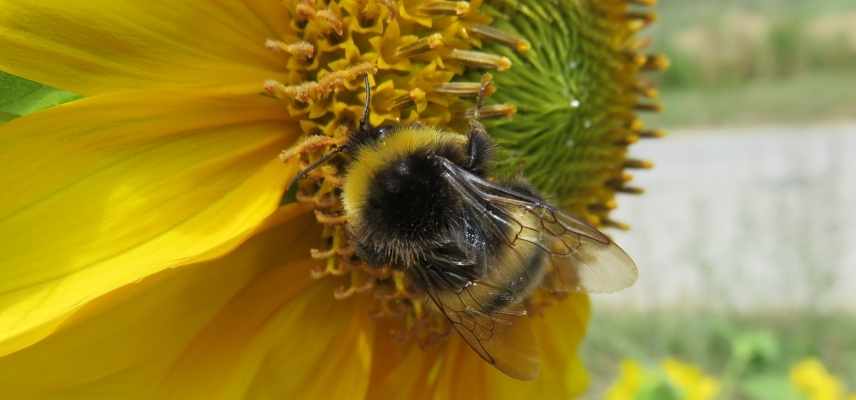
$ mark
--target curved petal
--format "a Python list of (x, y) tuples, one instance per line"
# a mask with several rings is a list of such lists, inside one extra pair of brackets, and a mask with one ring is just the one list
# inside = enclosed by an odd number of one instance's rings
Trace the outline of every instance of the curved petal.
[(63, 316), (96, 297), (161, 270), (218, 256), (235, 247), (276, 208), (287, 181), (295, 170), (281, 164), (275, 155), (295, 137), (297, 128), (284, 118), (277, 102), (259, 95), (219, 91), (165, 91), (97, 96), (62, 106), (0, 126), (0, 165), (9, 166), (0, 172), (0, 186), (11, 195), (0, 197), (0, 345), (0, 356), (28, 345), (49, 333)]
[(545, 310), (543, 315), (534, 317), (533, 326), (542, 354), (542, 365), (540, 377), (532, 381), (522, 381), (509, 378), (485, 362), (458, 337), (453, 335), (445, 345), (423, 348), (413, 345), (401, 345), (388, 336), (378, 334), (375, 343), (375, 361), (368, 399), (393, 399), (397, 398), (466, 400), (478, 398), (495, 399), (565, 399), (580, 396), (587, 387), (587, 375), (577, 352), (585, 332), (589, 314), (589, 303), (587, 295), (577, 294)]
[(251, 8), (237, 0), (104, 0), (70, 1), (56, 0), (0, 0), (0, 46), (3, 50), (0, 69), (42, 83), (86, 95), (90, 95), (113, 90), (181, 86), (203, 86), (216, 84), (255, 82), (260, 88), (264, 80), (278, 77), (283, 61), (263, 46), (267, 37), (277, 37), (271, 26)]
[(157, 397), (180, 399), (289, 399), (294, 398), (325, 399), (362, 398), (368, 385), (367, 378), (371, 364), (370, 343), (373, 329), (365, 297), (338, 301), (333, 298), (334, 287), (330, 281), (313, 281), (309, 289), (309, 267), (319, 261), (307, 259), (303, 262), (272, 270), (260, 277), (231, 302), (193, 343), (174, 366), (164, 385), (165, 394)]
[[(279, 219), (286, 222), (254, 236), (234, 251), (218, 259), (181, 268), (164, 271), (138, 282), (116, 290), (86, 305), (49, 337), (33, 346), (0, 358), (0, 384), (5, 398), (19, 398), (148, 399), (157, 398), (156, 391), (195, 337), (225, 309), (240, 309), (235, 305), (248, 306), (240, 311), (252, 314), (254, 304), (241, 301), (247, 292), (245, 288), (268, 271), (288, 272), (295, 280), (278, 281), (281, 290), (292, 296), (304, 285), (309, 273), (295, 261), (305, 259), (311, 240), (299, 228), (310, 222), (311, 215), (295, 206), (285, 209)], [(242, 326), (232, 326), (228, 329), (241, 330)], [(227, 352), (228, 348), (213, 350)]]

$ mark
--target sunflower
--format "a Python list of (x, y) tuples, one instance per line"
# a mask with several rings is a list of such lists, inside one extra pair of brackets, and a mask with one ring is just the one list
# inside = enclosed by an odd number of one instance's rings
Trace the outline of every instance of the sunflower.
[[(429, 344), (412, 338), (414, 332), (432, 332), (397, 273), (370, 275), (350, 254), (336, 195), (338, 171), (325, 167), (290, 200), (282, 196), (295, 172), (347, 135), (360, 113), (362, 76), (370, 75), (375, 90), (371, 121), (461, 126), (479, 85), (471, 76), (491, 69), (497, 76), (497, 100), (482, 115), (509, 116), (527, 99), (501, 96), (503, 82), (526, 82), (523, 66), (538, 62), (536, 50), (567, 33), (549, 29), (543, 14), (548, 6), (587, 23), (562, 25), (579, 35), (574, 42), (601, 50), (582, 53), (586, 71), (615, 81), (606, 93), (624, 92), (614, 101), (587, 108), (597, 129), (577, 129), (561, 140), (578, 140), (582, 154), (596, 154), (580, 165), (604, 170), (591, 181), (575, 178), (573, 186), (532, 179), (543, 189), (595, 222), (606, 223), (614, 192), (623, 188), (622, 168), (645, 164), (624, 157), (632, 138), (650, 136), (635, 122), (636, 99), (651, 91), (635, 79), (638, 73), (654, 64), (639, 53), (632, 34), (651, 17), (635, 8), (650, 1), (510, 0), (505, 1), (317, 0), (90, 0), (81, 2), (0, 0), (0, 70), (82, 95), (81, 99), (0, 125), (0, 184), (6, 193), (0, 200), (0, 387), (7, 398), (464, 398), (572, 397), (584, 391), (587, 379), (577, 352), (590, 312), (585, 295), (543, 300), (535, 325), (544, 360), (542, 376), (534, 382), (517, 382), (492, 369), (454, 336)], [(327, 137), (284, 164), (279, 156), (302, 138)], [(521, 108), (520, 125), (504, 124), (505, 133), (524, 128), (546, 110)], [(535, 176), (550, 164), (539, 161), (524, 168)], [(528, 154), (511, 143), (506, 148), (521, 157)], [(519, 28), (538, 23), (538, 36)]]

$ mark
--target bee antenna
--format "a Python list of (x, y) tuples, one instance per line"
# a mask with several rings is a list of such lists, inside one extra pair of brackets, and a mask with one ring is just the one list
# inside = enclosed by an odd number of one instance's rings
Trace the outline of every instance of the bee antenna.
[(371, 128), (369, 120), (370, 113), (371, 95), (371, 88), (368, 73), (364, 77), (364, 83), (365, 87), (366, 99), (364, 107), (363, 114), (359, 127), (360, 130), (367, 130)]
[(291, 181), (288, 186), (288, 190), (286, 191), (291, 191), (291, 188), (298, 182), (307, 176), (311, 172), (327, 162), (342, 151), (342, 147), (337, 147), (336, 149), (325, 155), (308, 166), (299, 172)]

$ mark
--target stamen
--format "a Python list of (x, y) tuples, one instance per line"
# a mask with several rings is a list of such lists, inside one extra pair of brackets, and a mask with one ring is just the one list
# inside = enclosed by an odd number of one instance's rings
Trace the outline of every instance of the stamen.
[(625, 13), (625, 18), (632, 21), (639, 21), (644, 28), (656, 21), (656, 14), (648, 12), (642, 12), (633, 11)]
[(304, 20), (308, 20), (314, 17), (316, 13), (316, 9), (315, 8), (312, 0), (304, 0), (296, 5), (295, 13), (298, 19)]
[(468, 30), (476, 35), (486, 39), (501, 43), (513, 48), (520, 53), (528, 51), (531, 47), (528, 41), (522, 38), (515, 36), (504, 31), (490, 26), (477, 24), (469, 26)]
[(646, 63), (648, 59), (645, 55), (636, 51), (628, 49), (624, 51), (624, 55), (629, 62), (639, 67), (643, 67)]
[(342, 36), (344, 32), (344, 24), (341, 18), (330, 10), (323, 10), (316, 12), (315, 16), (327, 22), (330, 26), (337, 34), (337, 35)]
[(365, 292), (374, 288), (375, 284), (375, 279), (357, 270), (351, 272), (350, 277), (350, 281), (348, 286), (342, 286), (336, 289), (334, 293), (334, 298), (338, 300), (346, 299), (356, 294)]
[[(516, 112), (516, 105), (512, 104), (498, 104), (481, 107), (479, 110), (480, 119), (509, 118), (513, 116)], [(473, 110), (469, 110), (464, 114), (468, 118), (473, 118), (474, 114)]]
[(651, 112), (660, 112), (662, 111), (662, 107), (660, 104), (656, 103), (639, 103), (634, 106), (634, 110), (646, 112), (644, 111)]
[(296, 5), (295, 12), (297, 19), (303, 21), (309, 21), (315, 19), (319, 19), (326, 22), (328, 26), (335, 31), (337, 35), (342, 36), (344, 32), (344, 23), (339, 15), (330, 10), (316, 10), (313, 0), (303, 0), (298, 4)]
[(649, 82), (644, 81), (640, 80), (634, 84), (633, 89), (642, 96), (650, 99), (654, 99), (658, 97), (659, 93), (657, 89)]
[(616, 190), (614, 191), (627, 194), (639, 195), (643, 194), (645, 190), (644, 189), (639, 187), (625, 186), (621, 186), (614, 189)]
[(419, 7), (418, 11), (424, 15), (455, 15), (460, 16), (466, 14), (470, 8), (469, 2), (461, 1), (433, 0), (435, 1), (429, 1), (425, 4)]
[(313, 204), (316, 208), (328, 208), (336, 206), (338, 203), (338, 199), (334, 196), (329, 193), (317, 193), (313, 195), (308, 195), (298, 191), (296, 198), (298, 202), (305, 203), (309, 203)]
[(444, 45), (442, 34), (436, 33), (419, 39), (413, 43), (398, 47), (396, 51), (396, 57), (402, 57), (411, 56), (427, 52)]
[(269, 49), (278, 52), (284, 52), (291, 55), (302, 57), (306, 59), (311, 59), (315, 53), (315, 49), (313, 45), (305, 41), (300, 41), (289, 44), (284, 43), (284, 42), (272, 39), (268, 39), (265, 43), (265, 46)]
[(642, 138), (646, 139), (653, 138), (661, 138), (665, 136), (666, 136), (666, 132), (662, 130), (644, 130), (639, 132), (638, 133), (639, 137)]
[(342, 140), (325, 136), (315, 135), (307, 137), (299, 143), (283, 151), (279, 154), (279, 158), (284, 162), (299, 154), (309, 151), (316, 150), (328, 146), (341, 144)]
[[(481, 88), (481, 82), (449, 82), (438, 85), (434, 90), (434, 92), (459, 96), (474, 97), (478, 95)], [(495, 86), (491, 81), (485, 89), (485, 96), (491, 96), (496, 90)]]
[(628, 146), (638, 142), (639, 138), (640, 137), (634, 134), (630, 134), (620, 139), (614, 144), (621, 146)]
[(331, 215), (324, 212), (320, 210), (314, 210), (315, 217), (319, 223), (329, 225), (342, 225), (347, 223), (347, 219), (346, 215), (342, 214)]
[(642, 68), (646, 70), (655, 71), (663, 71), (669, 68), (670, 63), (669, 59), (665, 55), (659, 54), (654, 54), (646, 56), (644, 64), (642, 64)]
[(346, 82), (354, 79), (364, 74), (372, 72), (376, 69), (371, 63), (364, 63), (345, 69), (332, 72), (324, 76), (317, 82), (306, 82), (296, 85), (291, 85), (287, 86), (275, 80), (269, 80), (265, 82), (264, 89), (270, 94), (281, 99), (294, 99), (304, 103), (321, 99), (329, 95), (334, 91), (343, 88)]
[(630, 229), (630, 226), (628, 224), (613, 220), (607, 217), (602, 217), (601, 220), (602, 225), (607, 226), (605, 227), (610, 227), (625, 231)]
[(637, 50), (646, 49), (650, 47), (654, 40), (650, 37), (640, 37), (634, 39), (625, 46), (629, 49)]
[(630, 159), (625, 160), (624, 165), (623, 163), (623, 168), (630, 169), (650, 169), (654, 167), (654, 164), (648, 160), (634, 159), (628, 158)]
[(598, 203), (590, 204), (588, 207), (589, 210), (596, 213), (601, 213), (608, 212), (616, 208), (617, 208), (617, 204), (614, 200), (610, 200), (604, 203)]
[(471, 66), (485, 68), (492, 68), (501, 71), (508, 70), (511, 66), (511, 61), (506, 57), (493, 54), (469, 50), (453, 49), (446, 58), (451, 60), (455, 60)]

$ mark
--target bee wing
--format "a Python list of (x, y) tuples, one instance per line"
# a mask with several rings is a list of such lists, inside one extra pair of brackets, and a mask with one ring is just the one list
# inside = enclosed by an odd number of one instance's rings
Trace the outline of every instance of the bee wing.
[[(580, 290), (588, 292), (614, 292), (631, 286), (638, 279), (638, 270), (632, 259), (608, 237), (590, 225), (553, 207), (541, 199), (486, 180), (460, 167), (446, 159), (441, 159), (447, 182), (461, 195), (465, 202), (481, 219), (486, 228), (502, 232), (507, 239), (507, 245), (513, 246), (522, 239), (539, 248), (550, 256), (557, 278), (554, 283), (557, 290)], [(527, 214), (533, 218), (516, 218), (510, 210)]]
[[(486, 296), (506, 295), (505, 291), (498, 287), (492, 287), (485, 281), (472, 281), (462, 289), (450, 282), (450, 277), (445, 276), (443, 270), (429, 266), (416, 269), (425, 285), (428, 296), (463, 340), (483, 359), (510, 377), (523, 380), (530, 380), (536, 378), (540, 371), (540, 355), (531, 326), (531, 322), (524, 309), (519, 303), (497, 312), (486, 312), (479, 298), (489, 291), (503, 291)], [(473, 293), (477, 285), (480, 294)]]

